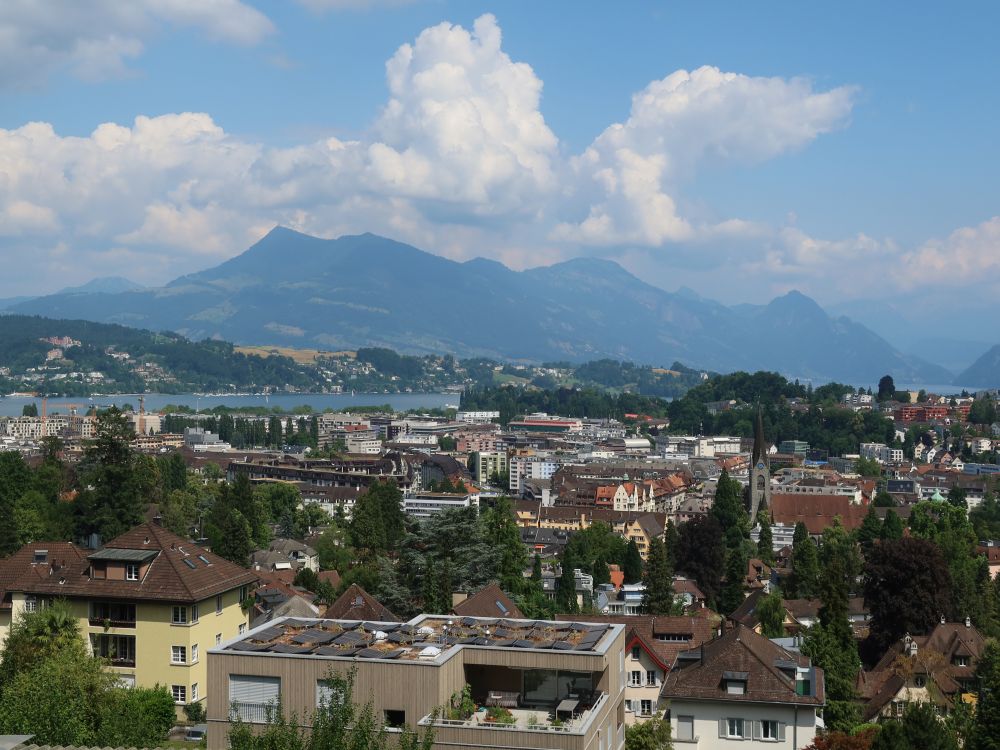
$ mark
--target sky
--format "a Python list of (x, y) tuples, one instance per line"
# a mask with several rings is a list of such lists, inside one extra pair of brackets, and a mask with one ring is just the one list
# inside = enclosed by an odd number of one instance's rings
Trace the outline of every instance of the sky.
[(832, 307), (890, 298), (902, 306), (935, 297), (955, 310), (972, 298), (995, 298), (1000, 290), (1000, 148), (995, 134), (1000, 107), (1000, 49), (993, 38), (1000, 16), (997, 3), (871, 3), (479, 2), (475, 0), (132, 0), (3, 0), (0, 17), (0, 296), (35, 295), (110, 274), (152, 286), (236, 256), (278, 223), (324, 238), (370, 231), (461, 261), (482, 255), (520, 269), (588, 255), (615, 259), (646, 282), (671, 290), (684, 286), (725, 303), (761, 302), (795, 288)]

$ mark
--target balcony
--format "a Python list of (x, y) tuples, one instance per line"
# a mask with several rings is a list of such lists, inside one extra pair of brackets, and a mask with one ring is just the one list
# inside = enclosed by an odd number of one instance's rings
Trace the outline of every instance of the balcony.
[(135, 619), (128, 620), (126, 619), (117, 619), (94, 617), (89, 618), (90, 627), (115, 628), (136, 628), (136, 623)]
[(249, 723), (264, 724), (270, 722), (275, 715), (276, 705), (277, 704), (273, 701), (263, 703), (243, 702), (232, 702), (230, 710), (230, 721), (236, 721), (237, 719), (245, 723)]

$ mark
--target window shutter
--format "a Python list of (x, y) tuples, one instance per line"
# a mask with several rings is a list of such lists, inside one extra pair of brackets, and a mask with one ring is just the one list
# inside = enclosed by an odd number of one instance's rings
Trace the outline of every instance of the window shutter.
[(719, 737), (724, 739), (727, 735), (727, 718), (719, 718)]
[(761, 722), (754, 720), (752, 723), (752, 736), (754, 740), (760, 740), (762, 733)]
[(778, 741), (785, 741), (785, 731), (786, 723), (782, 722), (777, 722)]
[(278, 701), (280, 694), (280, 678), (273, 677), (230, 675), (230, 702), (265, 704)]

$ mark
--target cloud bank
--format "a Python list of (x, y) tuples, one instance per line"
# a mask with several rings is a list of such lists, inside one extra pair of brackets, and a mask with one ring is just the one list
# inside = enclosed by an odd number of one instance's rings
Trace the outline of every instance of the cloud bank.
[[(635, 93), (627, 118), (606, 128), (581, 154), (570, 154), (541, 115), (542, 82), (528, 63), (514, 61), (503, 51), (501, 30), (494, 16), (484, 14), (469, 29), (446, 23), (427, 28), (386, 62), (389, 98), (363, 136), (351, 141), (330, 138), (279, 149), (230, 134), (207, 113), (179, 113), (100, 125), (87, 137), (63, 137), (45, 122), (0, 131), (0, 259), (31, 257), (36, 267), (14, 264), (2, 293), (37, 287), (38, 270), (60, 282), (113, 272), (152, 284), (212, 264), (240, 252), (277, 222), (324, 237), (367, 230), (382, 233), (458, 259), (486, 255), (520, 268), (587, 252), (614, 255), (634, 268), (685, 264), (710, 273), (719, 268), (765, 281), (771, 288), (806, 287), (809, 279), (852, 261), (906, 262), (899, 283), (918, 285), (922, 274), (935, 269), (971, 279), (982, 269), (976, 258), (1000, 241), (1000, 218), (908, 251), (864, 235), (838, 240), (814, 239), (795, 227), (771, 227), (736, 216), (707, 221), (683, 212), (685, 188), (704, 166), (753, 165), (806, 147), (821, 135), (848, 126), (856, 93), (849, 85), (820, 91), (806, 78), (752, 77), (708, 67), (676, 71)], [(22, 48), (36, 49), (36, 66), (43, 73), (62, 65), (85, 77), (120, 74), (158, 22), (193, 27), (232, 43), (253, 44), (274, 30), (266, 17), (238, 0), (92, 3), (106, 23), (99, 35), (73, 34), (73, 26), (97, 28), (98, 23), (74, 24), (75, 3), (67, 2), (63, 19), (35, 12), (33, 3), (17, 0), (0, 9), (0, 76), (17, 77), (4, 63)]]

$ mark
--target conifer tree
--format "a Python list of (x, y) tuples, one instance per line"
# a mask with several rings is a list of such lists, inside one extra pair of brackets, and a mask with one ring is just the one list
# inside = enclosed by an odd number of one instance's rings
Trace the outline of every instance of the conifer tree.
[(645, 588), (643, 596), (643, 613), (657, 615), (669, 615), (673, 609), (674, 597), (672, 582), (672, 571), (669, 566), (665, 546), (659, 538), (654, 537), (650, 543), (643, 579)]
[(634, 540), (630, 540), (627, 546), (624, 562), (623, 571), (625, 583), (637, 583), (642, 579), (643, 569), (643, 562), (637, 545)]

